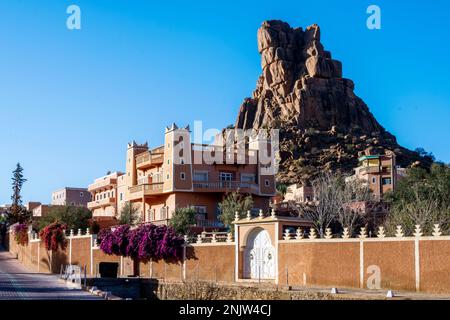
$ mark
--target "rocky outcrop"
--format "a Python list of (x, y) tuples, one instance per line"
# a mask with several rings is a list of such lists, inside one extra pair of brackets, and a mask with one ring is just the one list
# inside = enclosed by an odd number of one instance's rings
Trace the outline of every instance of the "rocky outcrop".
[(299, 182), (305, 179), (309, 179), (322, 169), (342, 169), (349, 172), (357, 163), (358, 154), (370, 147), (376, 147), (382, 152), (387, 149), (395, 151), (401, 164), (406, 165), (422, 160), (418, 154), (405, 149), (398, 145), (395, 137), (388, 132), (378, 123), (363, 100), (355, 95), (353, 81), (343, 78), (341, 62), (332, 58), (331, 52), (325, 50), (321, 42), (321, 33), (318, 25), (313, 25), (305, 29), (299, 28), (292, 28), (285, 22), (274, 20), (264, 22), (258, 31), (258, 49), (261, 55), (262, 74), (259, 78), (251, 98), (246, 98), (241, 106), (235, 127), (243, 129), (278, 128), (280, 132), (281, 170), (279, 180), (286, 182)]

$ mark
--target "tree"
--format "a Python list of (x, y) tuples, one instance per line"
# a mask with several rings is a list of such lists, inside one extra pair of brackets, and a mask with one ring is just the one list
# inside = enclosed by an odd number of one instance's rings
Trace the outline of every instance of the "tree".
[(389, 202), (391, 208), (389, 217), (385, 227), (390, 231), (395, 230), (396, 225), (402, 225), (407, 235), (414, 232), (415, 225), (419, 224), (425, 232), (429, 233), (433, 230), (434, 224), (440, 224), (442, 231), (446, 232), (450, 231), (450, 166), (444, 164), (434, 163), (429, 172), (425, 169), (416, 167), (408, 169), (408, 175), (399, 181), (396, 189), (392, 192), (386, 195), (385, 199)]
[(222, 202), (218, 206), (220, 211), (219, 220), (226, 226), (230, 229), (230, 233), (234, 231), (234, 226), (232, 223), (235, 219), (236, 212), (238, 212), (241, 219), (245, 216), (247, 211), (253, 209), (253, 198), (249, 195), (245, 196), (237, 192), (233, 192), (228, 194)]
[(424, 148), (418, 147), (420, 148), (416, 148), (415, 151), (417, 153), (422, 157), (426, 158), (431, 161), (434, 162), (435, 160), (435, 155), (434, 157), (433, 153), (428, 153)]
[(10, 210), (9, 208), (8, 216), (9, 224), (13, 224), (17, 222), (22, 223), (28, 221), (31, 215), (22, 205), (22, 199), (21, 192), (23, 185), (27, 180), (23, 177), (23, 167), (17, 162), (16, 168), (13, 172), (12, 183), (12, 187), (13, 193), (11, 197), (12, 203)]
[(369, 202), (374, 200), (372, 192), (370, 188), (367, 184), (360, 180), (356, 179), (351, 180), (346, 182), (343, 189), (341, 190), (342, 194), (342, 201), (341, 199), (342, 207), (339, 211), (337, 216), (337, 220), (342, 228), (347, 227), (351, 235), (357, 228), (357, 227), (365, 225), (366, 221), (365, 217), (363, 213), (355, 204), (362, 202)]
[(176, 233), (184, 235), (188, 234), (191, 226), (195, 225), (196, 221), (196, 217), (195, 216), (197, 212), (194, 208), (190, 207), (184, 208), (176, 208), (174, 213), (169, 223), (170, 226), (174, 229)]
[(39, 219), (36, 226), (39, 231), (45, 228), (45, 227), (54, 223), (60, 223), (66, 225), (68, 230), (73, 229), (76, 233), (78, 229), (82, 229), (84, 232), (90, 225), (90, 221), (92, 218), (92, 213), (87, 209), (83, 207), (73, 206), (54, 206), (49, 210), (48, 214)]
[(346, 181), (347, 176), (337, 173), (325, 172), (318, 176), (312, 183), (312, 187), (315, 201), (313, 206), (299, 206), (299, 210), (307, 218), (311, 219), (320, 236), (323, 237), (326, 229), (335, 223), (339, 224), (341, 228), (347, 227), (351, 233), (359, 225), (364, 224), (364, 217), (361, 211), (355, 206), (355, 202), (363, 202), (372, 200), (372, 195), (369, 187), (361, 181), (352, 179)]
[(336, 220), (343, 205), (343, 202), (341, 189), (343, 189), (345, 182), (339, 175), (327, 172), (325, 172), (318, 176), (312, 183), (312, 187), (315, 200), (315, 205), (304, 213), (304, 217), (311, 219), (315, 228), (319, 233), (320, 237), (323, 237), (326, 229), (330, 226), (332, 222)]
[(130, 202), (126, 202), (120, 213), (119, 224), (122, 225), (128, 224), (129, 225), (133, 225), (131, 226), (138, 224), (140, 221), (139, 209)]
[(278, 193), (282, 196), (284, 197), (286, 195), (287, 191), (288, 188), (286, 184), (278, 184), (276, 185), (277, 193)]

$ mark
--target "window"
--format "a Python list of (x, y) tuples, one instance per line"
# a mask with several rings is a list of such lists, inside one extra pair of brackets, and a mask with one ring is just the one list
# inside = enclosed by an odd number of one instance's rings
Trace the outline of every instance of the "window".
[(220, 173), (219, 177), (220, 181), (232, 181), (233, 175), (232, 173), (224, 172), (220, 172)]
[(121, 202), (123, 199), (123, 193), (120, 193), (120, 197), (119, 195), (120, 199)]
[(256, 178), (255, 174), (247, 174), (243, 173), (242, 175), (241, 173), (241, 181), (244, 182), (250, 183), (254, 183), (256, 182)]
[(163, 220), (167, 219), (167, 213), (168, 209), (167, 211), (168, 208), (166, 207), (162, 207), (160, 210), (160, 219)]
[(149, 209), (150, 211), (150, 217), (151, 221), (152, 221), (156, 220), (155, 211), (155, 209)]
[(372, 184), (376, 184), (377, 180), (376, 177), (372, 177)]
[(382, 184), (385, 185), (391, 185), (392, 183), (392, 182), (391, 178), (383, 178), (382, 180)]
[(265, 180), (265, 186), (268, 187), (270, 186), (270, 180), (266, 179)]
[(83, 198), (84, 197), (84, 193), (82, 192), (80, 192), (80, 197)]
[(197, 212), (195, 213), (204, 214), (206, 213), (206, 208), (208, 207), (204, 206), (195, 205), (190, 207), (192, 208)]
[(205, 206), (204, 206), (195, 205), (190, 207), (196, 211), (196, 219), (199, 220), (204, 220), (206, 219), (207, 211), (207, 207)]
[(168, 159), (167, 162), (167, 164), (170, 164), (170, 159)]
[(181, 180), (185, 180), (186, 179), (185, 174), (186, 173), (182, 172), (180, 174), (180, 178)]
[(170, 175), (168, 174), (167, 173), (166, 179), (169, 180), (170, 179)]
[(194, 171), (194, 175), (193, 180), (196, 181), (208, 181), (208, 172), (206, 171)]
[(75, 203), (73, 202), (71, 202), (71, 206), (75, 206)]

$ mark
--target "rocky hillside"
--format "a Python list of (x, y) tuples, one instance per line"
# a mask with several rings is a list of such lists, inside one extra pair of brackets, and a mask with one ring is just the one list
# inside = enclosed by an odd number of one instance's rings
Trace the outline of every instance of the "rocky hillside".
[(383, 153), (387, 150), (394, 151), (401, 166), (418, 165), (430, 166), (430, 159), (422, 158), (417, 154), (398, 145), (395, 137), (384, 129), (374, 117), (363, 100), (355, 95), (353, 81), (342, 77), (342, 63), (332, 58), (331, 52), (325, 50), (321, 43), (319, 26), (313, 25), (305, 29), (299, 28), (292, 28), (285, 22), (275, 20), (264, 22), (258, 32), (258, 48), (261, 55), (262, 74), (258, 79), (256, 88), (251, 98), (246, 98), (241, 106), (235, 127), (245, 129), (276, 128), (280, 129), (280, 152), (281, 160), (279, 181), (289, 183), (309, 181), (322, 170), (340, 170), (344, 172), (351, 172), (358, 162), (358, 156), (370, 148), (373, 153)]

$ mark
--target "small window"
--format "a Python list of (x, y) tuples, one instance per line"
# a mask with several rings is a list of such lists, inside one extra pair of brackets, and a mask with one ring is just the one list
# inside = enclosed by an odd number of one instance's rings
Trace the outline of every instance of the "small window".
[(170, 159), (168, 159), (167, 162), (167, 164), (170, 164)]
[(71, 202), (71, 206), (75, 206), (75, 203), (73, 202)]
[(372, 184), (376, 184), (377, 180), (376, 177), (372, 177)]
[(123, 199), (123, 193), (120, 193), (120, 201), (124, 200)]
[(181, 166), (182, 165), (186, 164), (184, 163), (184, 159), (181, 159), (180, 164), (181, 162)]
[(170, 175), (168, 174), (167, 173), (166, 180), (169, 180), (170, 179)]
[(185, 180), (186, 179), (185, 174), (185, 172), (181, 172), (180, 174), (180, 178), (181, 180)]
[(270, 180), (266, 179), (265, 182), (265, 186), (268, 187), (270, 186)]
[(80, 197), (83, 198), (84, 197), (84, 193), (82, 192), (80, 192)]
[(382, 180), (382, 184), (385, 185), (391, 185), (392, 183), (392, 182), (391, 178), (383, 178)]

